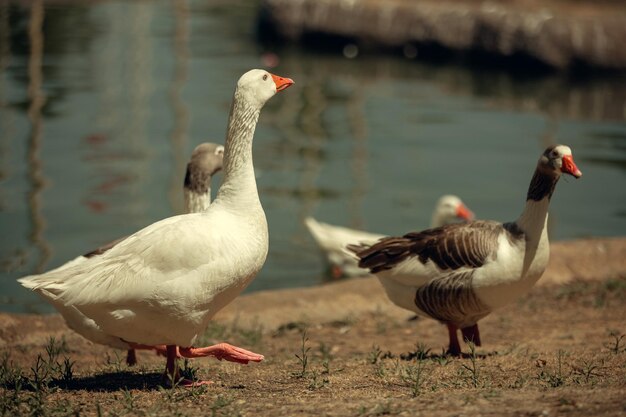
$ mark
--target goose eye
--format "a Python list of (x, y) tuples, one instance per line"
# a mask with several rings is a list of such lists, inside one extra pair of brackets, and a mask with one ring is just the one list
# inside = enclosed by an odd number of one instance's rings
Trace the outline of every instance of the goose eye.
[(266, 79), (267, 81), (268, 76), (266, 73), (263, 77), (264, 82)]

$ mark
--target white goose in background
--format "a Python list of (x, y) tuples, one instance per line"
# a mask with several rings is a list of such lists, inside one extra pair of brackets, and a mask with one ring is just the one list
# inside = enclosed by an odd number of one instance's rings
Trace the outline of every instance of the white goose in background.
[[(320, 248), (325, 254), (330, 267), (331, 277), (337, 279), (344, 277), (362, 276), (370, 272), (366, 269), (360, 268), (357, 261), (351, 253), (347, 253), (345, 249), (348, 244), (372, 244), (387, 236), (324, 223), (318, 221), (312, 217), (306, 217), (304, 223)], [(433, 212), (431, 223), (432, 228), (454, 223), (473, 220), (474, 216), (460, 198), (454, 195), (444, 195), (438, 201)]]
[(252, 144), (255, 129), (261, 109), (272, 96), (293, 84), (292, 80), (257, 69), (246, 72), (237, 82), (229, 117), (224, 154), (224, 178), (215, 200), (204, 212), (171, 217), (152, 224), (120, 242), (91, 262), (23, 279), (22, 284), (30, 289), (43, 291), (56, 302), (72, 306), (91, 319), (105, 333), (119, 338), (131, 345), (166, 345), (167, 354), (166, 375), (170, 381), (189, 386), (196, 382), (178, 379), (177, 353), (186, 358), (210, 356), (244, 364), (263, 360), (263, 356), (225, 343), (199, 348), (193, 347), (194, 341), (205, 329), (212, 317), (246, 288), (264, 264), (268, 249), (268, 230), (265, 215), (259, 200), (252, 161)]
[[(212, 143), (202, 143), (195, 148), (187, 165), (183, 191), (185, 202), (186, 213), (201, 212), (207, 209), (211, 200), (211, 191), (210, 186), (213, 175), (222, 169), (224, 146)], [(162, 354), (166, 353), (165, 346), (142, 346), (136, 345), (134, 349), (127, 343), (117, 337), (104, 333), (93, 320), (87, 317), (72, 305), (66, 305), (53, 295), (48, 293), (44, 288), (35, 290), (54, 306), (64, 318), (68, 327), (92, 342), (109, 346), (114, 348), (127, 350), (127, 357), (126, 361), (129, 366), (137, 364), (135, 348), (153, 349)], [(100, 247), (95, 250), (74, 259), (47, 273), (49, 274), (61, 272), (71, 267), (84, 263), (93, 262), (101, 255), (126, 238), (123, 237)], [(30, 278), (26, 277), (17, 280), (28, 288)]]
[(555, 145), (547, 148), (540, 158), (529, 186), (525, 208), (517, 221), (502, 224), (494, 221), (476, 221), (464, 224), (456, 224), (407, 234), (402, 237), (388, 237), (372, 245), (352, 245), (348, 248), (359, 258), (359, 266), (368, 269), (378, 277), (390, 300), (399, 306), (423, 316), (432, 318), (446, 324), (449, 332), (449, 354), (462, 354), (456, 331), (460, 328), (465, 339), (481, 346), (477, 322), (495, 309), (510, 303), (529, 291), (545, 270), (549, 257), (547, 226), (549, 202), (562, 172), (578, 178), (583, 175), (574, 163), (570, 148), (564, 145)]

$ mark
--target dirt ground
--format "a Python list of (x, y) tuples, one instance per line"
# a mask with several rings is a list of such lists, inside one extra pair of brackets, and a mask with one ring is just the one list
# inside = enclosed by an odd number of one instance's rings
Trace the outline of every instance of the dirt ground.
[(464, 344), (465, 357), (454, 358), (441, 355), (448, 339), (445, 327), (429, 319), (409, 320), (411, 314), (389, 303), (375, 277), (355, 279), (313, 288), (255, 293), (238, 298), (210, 326), (200, 343), (227, 342), (264, 354), (267, 359), (259, 364), (239, 365), (207, 358), (188, 362), (186, 372), (215, 382), (208, 387), (163, 389), (161, 385), (164, 360), (150, 352), (138, 353), (139, 364), (131, 369), (124, 364), (125, 353), (90, 343), (68, 329), (59, 315), (42, 316), (0, 314), (0, 414), (11, 415), (264, 416), (460, 416), (464, 415), (559, 416), (609, 416), (626, 414), (626, 239), (591, 239), (553, 245), (551, 266), (533, 291), (512, 305), (495, 312), (480, 322), (483, 346), (474, 350)]

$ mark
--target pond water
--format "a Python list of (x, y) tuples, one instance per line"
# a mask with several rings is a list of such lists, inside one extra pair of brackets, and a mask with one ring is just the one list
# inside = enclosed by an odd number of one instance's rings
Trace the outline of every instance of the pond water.
[[(479, 218), (514, 220), (520, 212), (536, 160), (548, 143), (570, 144), (583, 178), (561, 180), (552, 202), (550, 224), (552, 240), (597, 236), (617, 236), (626, 234), (626, 78), (607, 74), (574, 78), (562, 75), (510, 75), (505, 71), (426, 63), (397, 56), (361, 55), (349, 60), (340, 54), (308, 52), (292, 46), (276, 51), (280, 62), (272, 72), (295, 79), (296, 85), (272, 99), (262, 112), (255, 138), (254, 158), (260, 193), (270, 227), (270, 253), (265, 267), (247, 291), (316, 285), (325, 281), (325, 267), (320, 253), (302, 223), (306, 215), (336, 224), (394, 235), (427, 227), (435, 200), (444, 193), (459, 194)], [(248, 69), (263, 66), (263, 48), (254, 40), (256, 2), (175, 1), (163, 2), (96, 2), (85, 5), (69, 2), (0, 4), (0, 311), (52, 312), (40, 298), (16, 284), (17, 277), (51, 269), (82, 253), (182, 210), (182, 181), (187, 157), (198, 142), (209, 141), (223, 142), (229, 105), (236, 79)]]

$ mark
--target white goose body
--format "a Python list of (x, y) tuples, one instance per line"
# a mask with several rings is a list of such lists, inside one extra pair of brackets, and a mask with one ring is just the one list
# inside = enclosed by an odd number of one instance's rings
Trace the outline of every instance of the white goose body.
[[(92, 262), (66, 268), (61, 273), (53, 272), (27, 278), (29, 288), (45, 290), (66, 305), (71, 305), (93, 320), (102, 331), (128, 342), (147, 345), (168, 345), (168, 375), (177, 376), (175, 365), (176, 345), (182, 354), (194, 355), (191, 346), (216, 312), (230, 302), (247, 286), (264, 264), (268, 249), (268, 232), (266, 218), (258, 197), (252, 160), (252, 139), (261, 108), (277, 92), (291, 85), (293, 81), (272, 75), (262, 70), (251, 70), (242, 76), (237, 84), (229, 119), (224, 155), (224, 179), (214, 203), (204, 212), (171, 217), (152, 224), (120, 242)], [(220, 357), (235, 361), (262, 360), (262, 356), (253, 353), (241, 360), (230, 350), (226, 354), (218, 347)], [(205, 348), (202, 355), (213, 354), (216, 349)]]
[[(74, 306), (97, 323), (103, 331), (129, 342), (151, 345), (171, 344), (191, 347), (197, 335), (203, 331), (214, 314), (231, 301), (246, 287), (263, 265), (267, 252), (267, 225), (260, 209), (254, 221), (244, 222), (234, 214), (221, 210), (209, 210), (205, 213), (176, 216), (156, 223), (129, 237), (101, 256), (86, 274), (83, 268), (65, 270), (66, 279), (62, 283), (48, 284), (46, 289), (57, 294), (68, 304)], [(222, 226), (206, 228), (210, 224)], [(164, 236), (169, 243), (164, 245)]]
[[(223, 146), (211, 143), (203, 143), (195, 148), (188, 165), (183, 190), (185, 198), (186, 213), (201, 212), (210, 206), (211, 196), (210, 184), (213, 175), (222, 168)], [(106, 333), (97, 325), (95, 321), (79, 311), (75, 306), (66, 304), (51, 292), (39, 286), (37, 291), (59, 311), (69, 327), (92, 342), (109, 346), (120, 349), (128, 349), (132, 347), (120, 338)], [(69, 277), (64, 272), (80, 265), (85, 269), (89, 263), (95, 263), (100, 257), (125, 239), (124, 237), (101, 247), (85, 255), (80, 256), (49, 272), (45, 275), (54, 274), (60, 278)], [(32, 279), (37, 277), (28, 277), (18, 280), (27, 287), (32, 288), (38, 280)]]
[[(342, 276), (359, 276), (369, 273), (366, 269), (360, 268), (357, 261), (352, 254), (346, 251), (346, 246), (350, 244), (372, 244), (387, 236), (321, 222), (311, 217), (306, 217), (304, 223), (320, 248), (324, 253), (330, 266), (333, 278), (338, 278)], [(461, 220), (468, 221), (473, 219), (473, 214), (465, 205), (459, 197), (452, 195), (444, 195), (438, 201), (433, 212), (431, 223), (431, 227), (436, 227), (457, 222)]]
[(461, 353), (455, 330), (460, 327), (465, 337), (480, 345), (477, 322), (495, 309), (504, 306), (527, 292), (543, 274), (549, 259), (549, 244), (547, 232), (548, 207), (552, 193), (561, 173), (567, 173), (577, 178), (582, 175), (573, 162), (570, 147), (558, 145), (549, 148), (542, 154), (528, 191), (526, 206), (520, 217), (514, 222), (504, 224), (492, 221), (476, 221), (465, 224), (456, 224), (384, 239), (364, 249), (365, 245), (353, 245), (349, 247), (359, 258), (359, 266), (367, 268), (378, 277), (391, 301), (399, 306), (447, 324), (450, 334), (450, 352), (456, 354)]

